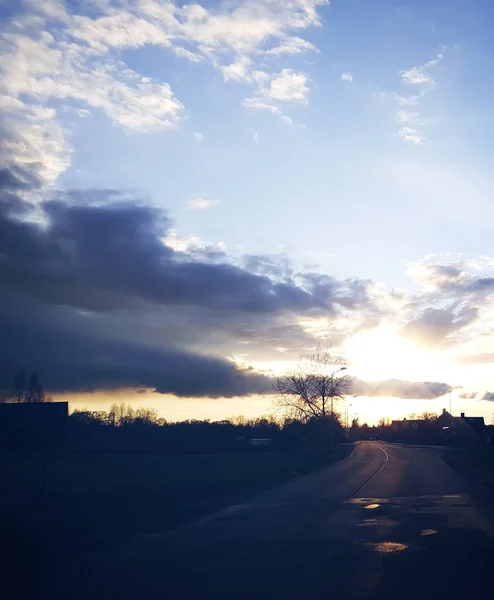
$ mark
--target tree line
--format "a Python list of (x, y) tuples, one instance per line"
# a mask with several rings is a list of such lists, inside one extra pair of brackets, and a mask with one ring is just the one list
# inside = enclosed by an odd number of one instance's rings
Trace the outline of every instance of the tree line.
[(7, 403), (38, 403), (51, 402), (52, 398), (46, 395), (37, 373), (33, 372), (28, 376), (24, 370), (20, 370), (13, 378), (10, 389), (0, 395), (0, 402)]
[[(203, 420), (191, 420), (171, 422), (159, 417), (156, 410), (151, 408), (133, 408), (130, 404), (113, 404), (108, 411), (75, 410), (70, 414), (67, 436), (67, 446), (69, 450), (90, 452), (161, 453), (207, 453), (319, 449), (331, 447), (331, 442), (344, 442), (344, 431), (339, 415), (329, 416), (325, 419), (298, 420), (288, 417), (281, 418), (271, 415), (250, 419), (241, 416), (219, 421)], [(270, 440), (266, 446), (252, 446), (252, 440)]]
[(302, 357), (295, 368), (275, 380), (273, 386), (276, 397), (274, 404), (276, 414), (251, 420), (239, 417), (221, 421), (193, 420), (171, 423), (159, 417), (155, 409), (135, 409), (125, 404), (113, 404), (108, 411), (74, 411), (70, 418), (70, 441), (74, 447), (80, 446), (105, 451), (178, 452), (222, 452), (243, 451), (252, 448), (252, 439), (264, 439), (268, 449), (310, 449), (333, 448), (334, 444), (345, 440), (345, 434), (336, 405), (348, 391), (352, 380), (344, 373), (347, 369), (345, 360), (318, 346), (315, 351)]

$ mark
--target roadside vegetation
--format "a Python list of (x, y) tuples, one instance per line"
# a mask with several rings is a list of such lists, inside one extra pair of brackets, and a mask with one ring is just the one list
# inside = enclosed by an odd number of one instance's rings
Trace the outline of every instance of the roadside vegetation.
[[(21, 453), (22, 442), (12, 451), (3, 453), (0, 503), (2, 507), (2, 532), (11, 549), (11, 557), (30, 554), (30, 563), (48, 563), (75, 559), (88, 551), (116, 544), (128, 537), (163, 531), (223, 506), (243, 502), (247, 494), (274, 484), (307, 474), (347, 457), (353, 448), (347, 441), (342, 419), (335, 408), (349, 380), (341, 372), (344, 368), (327, 354), (319, 351), (304, 362), (306, 370), (288, 374), (276, 383), (284, 385), (275, 414), (255, 419), (237, 417), (221, 421), (195, 420), (168, 422), (151, 409), (137, 408), (125, 403), (112, 405), (108, 411), (75, 410), (68, 416), (62, 447), (54, 447), (49, 435), (45, 447), (36, 452)], [(22, 404), (47, 400), (37, 378), (20, 372), (15, 378), (10, 392), (3, 397), (5, 402)], [(300, 390), (302, 400), (296, 400)], [(44, 556), (38, 556), (40, 546)]]

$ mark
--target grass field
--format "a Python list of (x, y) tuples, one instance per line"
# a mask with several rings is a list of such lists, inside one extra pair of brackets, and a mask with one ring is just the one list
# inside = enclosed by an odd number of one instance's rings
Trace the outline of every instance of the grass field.
[(351, 450), (351, 446), (339, 446), (333, 455), (328, 451), (303, 452), (294, 454), (271, 453), (198, 456), (157, 456), (65, 455), (49, 457), (1, 457), (1, 479), (2, 529), (14, 548), (23, 554), (27, 551), (39, 552), (39, 546), (50, 555), (66, 555), (75, 556), (88, 550), (114, 544), (128, 536), (161, 531), (235, 499), (239, 495), (308, 473), (347, 456)]
[(470, 480), (479, 485), (494, 491), (494, 447), (482, 445), (463, 449), (458, 449), (446, 455), (446, 459), (450, 466)]

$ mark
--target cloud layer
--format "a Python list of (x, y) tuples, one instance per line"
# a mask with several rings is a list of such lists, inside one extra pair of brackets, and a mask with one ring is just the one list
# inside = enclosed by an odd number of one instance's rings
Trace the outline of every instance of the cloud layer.
[[(0, 334), (5, 342), (0, 353), (1, 386), (7, 385), (13, 371), (22, 367), (41, 370), (46, 384), (54, 391), (146, 387), (181, 396), (227, 396), (269, 393), (271, 378), (248, 367), (251, 362), (271, 361), (282, 347), (283, 357), (290, 361), (322, 339), (335, 339), (340, 345), (357, 332), (385, 325), (394, 327), (402, 338), (427, 348), (447, 351), (475, 341), (494, 304), (493, 261), (429, 258), (409, 266), (408, 273), (414, 280), (414, 291), (391, 290), (361, 277), (338, 278), (311, 268), (299, 273), (286, 255), (233, 255), (223, 246), (210, 246), (197, 239), (178, 240), (170, 216), (137, 195), (120, 190), (64, 190), (57, 186), (71, 159), (70, 119), (101, 117), (124, 132), (133, 135), (179, 128), (189, 115), (177, 83), (139, 72), (139, 61), (125, 62), (142, 48), (193, 69), (206, 68), (223, 85), (240, 90), (238, 101), (247, 109), (272, 113), (290, 125), (289, 108), (308, 106), (312, 83), (303, 54), (320, 52), (305, 36), (320, 23), (326, 0), (249, 0), (185, 5), (171, 0), (44, 0), (25, 0), (8, 4), (11, 16), (0, 33), (0, 165)], [(441, 50), (433, 60), (398, 73), (402, 86), (392, 99), (399, 138), (418, 145), (425, 142), (424, 102), (439, 83), (439, 70), (446, 54)], [(389, 380), (372, 383), (357, 381), (355, 394), (408, 398), (438, 398), (449, 390), (447, 383)], [(458, 360), (465, 365), (492, 362), (489, 348), (467, 348)], [(198, 197), (186, 202), (187, 210), (208, 210), (216, 201)], [(351, 71), (340, 74), (347, 86), (354, 82)], [(194, 132), (195, 141), (202, 142), (202, 133)]]
[[(66, 191), (45, 189), (39, 171), (22, 166), (0, 169), (0, 334), (4, 342), (0, 354), (1, 387), (6, 387), (13, 372), (20, 368), (39, 369), (50, 391), (84, 391), (98, 389), (147, 388), (180, 396), (213, 397), (271, 393), (270, 373), (263, 374), (249, 367), (249, 362), (268, 360), (283, 347), (283, 358), (293, 359), (320, 339), (344, 340), (363, 329), (378, 327), (381, 322), (394, 323), (403, 337), (428, 347), (448, 347), (469, 339), (493, 296), (492, 280), (477, 263), (425, 261), (411, 265), (408, 271), (423, 290), (418, 294), (384, 290), (369, 280), (350, 278), (343, 280), (318, 272), (296, 272), (285, 254), (230, 256), (226, 250), (194, 242), (181, 245), (171, 235), (171, 217), (131, 194), (116, 190), (80, 190)], [(445, 382), (418, 382), (393, 379), (375, 382), (356, 380), (352, 393), (358, 396), (436, 399), (452, 390)], [(492, 354), (463, 355), (461, 363), (492, 362)]]
[[(171, 226), (170, 217), (135, 197), (115, 190), (43, 191), (38, 172), (19, 167), (0, 171), (0, 257), (1, 304), (0, 335), (3, 341), (0, 365), (4, 388), (13, 372), (22, 367), (40, 370), (51, 391), (143, 387), (188, 396), (246, 395), (271, 391), (270, 379), (224, 356), (233, 354), (227, 349), (242, 342), (258, 347), (297, 346), (312, 339), (296, 321), (297, 316), (311, 318), (333, 317), (343, 310), (371, 302), (366, 293), (366, 281), (342, 281), (314, 274), (294, 275), (284, 261), (275, 257), (249, 256), (235, 264), (224, 252), (198, 246), (179, 250), (165, 243)], [(42, 196), (33, 205), (24, 198), (25, 194)]]
[(359, 396), (378, 397), (393, 397), (405, 399), (420, 399), (427, 400), (436, 399), (443, 396), (451, 391), (451, 387), (448, 384), (439, 382), (417, 382), (394, 379), (374, 382), (354, 381), (352, 388), (352, 393)]
[[(473, 338), (482, 315), (489, 309), (494, 293), (489, 263), (427, 260), (411, 265), (408, 270), (421, 292), (387, 291), (370, 280), (355, 278), (339, 279), (327, 274), (309, 271), (297, 272), (284, 254), (232, 256), (223, 248), (212, 247), (195, 240), (182, 244), (173, 236), (170, 216), (134, 195), (117, 190), (57, 190), (45, 187), (38, 167), (20, 164), (0, 170), (0, 261), (1, 301), (0, 335), (5, 342), (0, 357), (1, 386), (5, 387), (13, 372), (21, 367), (40, 370), (51, 391), (132, 388), (146, 387), (183, 396), (225, 396), (270, 393), (271, 377), (248, 367), (250, 363), (273, 359), (282, 347), (284, 360), (292, 360), (322, 339), (334, 339), (340, 344), (357, 332), (393, 322), (402, 337), (427, 347), (449, 348)], [(357, 395), (428, 399), (441, 397), (451, 389), (447, 383), (407, 381), (392, 379), (373, 383), (356, 380), (353, 393)], [(468, 364), (492, 361), (491, 353), (464, 356), (458, 360)]]
[(168, 82), (142, 75), (123, 61), (123, 52), (148, 47), (196, 65), (205, 64), (219, 71), (225, 80), (241, 82), (254, 90), (244, 99), (244, 107), (267, 109), (291, 122), (283, 112), (290, 103), (307, 104), (309, 90), (307, 74), (280, 65), (279, 61), (304, 52), (318, 51), (310, 42), (295, 34), (320, 25), (319, 12), (328, 0), (241, 0), (213, 5), (181, 4), (172, 0), (142, 0), (74, 1), (69, 4), (59, 0), (23, 0), (9, 5), (12, 16), (5, 24), (0, 35), (1, 68), (0, 109), (6, 118), (0, 127), (6, 129), (8, 144), (0, 142), (0, 158), (27, 164), (40, 163), (40, 174), (48, 181), (55, 181), (70, 163), (70, 145), (61, 122), (66, 113), (85, 118), (93, 113), (102, 113), (115, 125), (128, 132), (139, 133), (175, 128), (187, 117), (187, 110)]

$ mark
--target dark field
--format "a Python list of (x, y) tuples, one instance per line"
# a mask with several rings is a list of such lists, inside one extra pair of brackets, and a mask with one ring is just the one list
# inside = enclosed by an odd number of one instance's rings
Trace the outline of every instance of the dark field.
[(1, 456), (1, 529), (10, 549), (9, 560), (14, 570), (36, 565), (44, 574), (54, 566), (75, 560), (88, 551), (112, 545), (131, 536), (164, 530), (231, 500), (240, 494), (308, 473), (350, 455), (351, 446), (338, 446), (333, 456), (328, 450), (310, 451), (292, 454), (272, 453), (178, 456), (64, 455), (48, 457)]
[(458, 449), (448, 454), (446, 460), (451, 467), (476, 484), (487, 490), (494, 491), (494, 447), (490, 446), (479, 446), (463, 449)]

